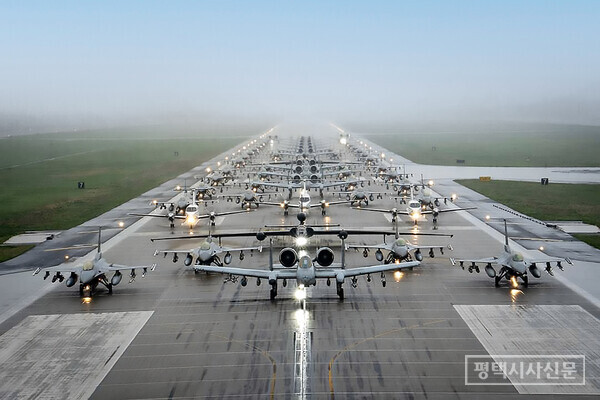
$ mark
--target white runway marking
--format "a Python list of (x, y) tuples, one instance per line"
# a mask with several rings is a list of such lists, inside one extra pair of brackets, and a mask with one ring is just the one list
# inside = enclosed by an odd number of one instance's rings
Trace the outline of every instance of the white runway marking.
[(154, 312), (129, 312), (51, 315), (30, 316), (0, 337), (0, 398), (36, 399), (41, 398), (84, 399), (91, 395)]
[(516, 389), (522, 394), (600, 394), (600, 335), (600, 321), (577, 305), (548, 305), (526, 306), (502, 305), (455, 305), (454, 307), (490, 355), (585, 355), (586, 363), (586, 384), (582, 386), (561, 386), (557, 385), (531, 386), (521, 385), (510, 379)]

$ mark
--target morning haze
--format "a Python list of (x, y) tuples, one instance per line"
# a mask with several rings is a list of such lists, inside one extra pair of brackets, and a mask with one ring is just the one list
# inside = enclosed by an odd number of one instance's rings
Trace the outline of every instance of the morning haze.
[(287, 3), (263, 1), (139, 2), (105, 2), (97, 3), (60, 1), (56, 2), (3, 2), (0, 6), (0, 41), (3, 51), (3, 71), (0, 75), (0, 135), (117, 126), (229, 121), (272, 124), (288, 120), (336, 121), (341, 124), (444, 122), (513, 121), (588, 124), (600, 124), (600, 56), (598, 40), (599, 3), (590, 1), (556, 2), (537, 1), (467, 2), (356, 2), (352, 1)]

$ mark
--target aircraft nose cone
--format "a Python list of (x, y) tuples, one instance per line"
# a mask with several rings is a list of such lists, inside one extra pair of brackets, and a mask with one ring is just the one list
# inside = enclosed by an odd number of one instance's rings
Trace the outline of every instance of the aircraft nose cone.
[(518, 262), (513, 265), (513, 267), (517, 272), (521, 273), (525, 273), (526, 271), (526, 266), (524, 262)]
[(95, 276), (95, 272), (93, 271), (82, 271), (80, 277), (81, 283), (85, 284), (88, 283), (93, 280)]

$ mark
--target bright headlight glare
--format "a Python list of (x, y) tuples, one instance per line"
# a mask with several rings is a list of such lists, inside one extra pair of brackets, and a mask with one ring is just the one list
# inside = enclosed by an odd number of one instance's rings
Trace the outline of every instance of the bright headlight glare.
[(301, 236), (297, 238), (296, 239), (296, 244), (299, 246), (303, 246), (307, 244), (308, 240), (306, 237)]
[(303, 287), (299, 287), (301, 288), (296, 289), (295, 294), (295, 298), (299, 301), (306, 299), (306, 292), (304, 288)]

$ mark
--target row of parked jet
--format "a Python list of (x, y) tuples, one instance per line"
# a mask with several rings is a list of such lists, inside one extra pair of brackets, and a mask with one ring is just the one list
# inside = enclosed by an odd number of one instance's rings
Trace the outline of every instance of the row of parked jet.
[[(262, 155), (272, 138), (262, 136), (258, 145), (255, 140), (248, 145), (245, 156), (241, 160), (232, 152), (232, 159), (225, 160), (218, 171), (210, 170), (195, 186), (175, 188), (182, 192), (177, 200), (169, 202), (154, 202), (159, 212), (132, 214), (136, 216), (168, 218), (172, 229), (177, 219), (192, 227), (201, 220), (210, 220), (209, 232), (205, 234), (158, 238), (152, 240), (203, 240), (193, 248), (156, 250), (154, 255), (172, 256), (173, 262), (178, 262), (181, 255), (185, 266), (193, 266), (195, 272), (217, 273), (226, 274), (229, 281), (240, 281), (242, 286), (246, 286), (249, 278), (256, 279), (257, 286), (265, 279), (271, 287), (270, 297), (275, 300), (279, 281), (286, 287), (288, 281), (294, 280), (301, 292), (319, 279), (325, 279), (328, 286), (335, 280), (338, 297), (344, 298), (343, 285), (347, 277), (355, 287), (358, 276), (366, 275), (369, 282), (378, 273), (385, 287), (385, 272), (413, 268), (419, 265), (425, 252), (433, 258), (436, 251), (452, 250), (451, 244), (416, 245), (401, 237), (407, 235), (452, 236), (439, 233), (399, 232), (398, 216), (407, 215), (416, 223), (422, 215), (432, 215), (435, 224), (440, 213), (466, 210), (470, 208), (439, 208), (442, 201), (446, 204), (455, 200), (434, 196), (429, 183), (412, 183), (405, 172), (390, 172), (398, 167), (388, 164), (381, 164), (370, 154), (366, 156), (358, 146), (353, 150), (347, 142), (341, 151), (317, 149), (311, 137), (302, 137), (294, 148), (271, 151), (268, 162), (255, 162), (254, 157)], [(67, 279), (67, 286), (73, 286), (79, 278), (81, 294), (89, 296), (100, 282), (110, 290), (121, 281), (121, 271), (131, 269), (131, 282), (135, 277), (135, 269), (142, 269), (142, 276), (157, 265), (134, 267), (110, 264), (101, 255), (99, 233), (98, 253), (93, 262), (72, 268), (58, 267), (45, 270), (45, 279), (54, 271), (53, 282)], [(550, 274), (552, 262), (562, 269), (562, 262), (568, 260), (549, 257), (529, 260), (509, 248), (507, 235), (504, 253), (497, 257), (469, 260), (451, 260), (452, 264), (470, 263), (469, 270), (479, 272), (478, 264), (485, 263), (485, 272), (499, 284), (502, 279), (513, 280), (520, 278), (527, 284), (527, 271), (537, 278), (542, 275), (537, 265), (545, 263)], [(288, 215), (290, 209), (296, 209), (299, 223), (288, 226), (278, 226), (279, 230), (264, 230), (239, 232), (212, 232), (217, 217), (249, 212), (260, 205), (282, 207), (284, 215)], [(390, 214), (394, 229), (382, 230), (342, 228), (330, 225), (306, 224), (307, 213), (313, 208), (320, 208), (323, 216), (330, 205), (348, 204), (357, 210)], [(240, 262), (246, 253), (263, 252), (263, 243), (267, 238), (269, 258), (267, 269), (252, 269), (227, 266), (233, 261), (232, 253), (239, 253)], [(366, 189), (371, 183), (391, 186), (400, 196), (394, 196), (406, 206), (388, 209), (368, 207), (369, 201), (385, 196), (388, 192)], [(335, 235), (341, 242), (341, 261), (334, 263), (334, 251), (329, 247), (319, 247), (312, 257), (307, 248), (312, 236)], [(362, 250), (366, 258), (372, 250), (379, 264), (347, 269), (345, 252), (350, 249)], [(373, 245), (345, 243), (349, 235), (373, 235), (394, 236), (393, 240)], [(201, 205), (221, 200), (234, 201), (241, 206), (240, 210), (201, 212)], [(232, 237), (254, 237), (261, 243), (255, 246), (229, 247), (221, 245), (222, 239)], [(288, 236), (294, 238), (294, 246), (281, 249), (278, 254), (278, 263), (274, 262), (273, 237)], [(339, 200), (325, 200), (323, 192), (331, 188), (339, 188), (332, 195), (337, 195)], [(320, 197), (319, 203), (311, 204), (310, 190), (318, 190)], [(280, 197), (279, 190), (288, 191), (288, 196), (279, 201), (270, 201), (271, 196)], [(349, 148), (357, 161), (346, 161), (344, 152)], [(230, 193), (236, 187), (246, 184), (248, 188), (244, 193)], [(365, 178), (367, 168), (376, 172), (374, 177)], [(238, 177), (244, 171), (249, 179), (241, 183)], [(335, 160), (322, 160), (321, 157), (334, 155)], [(293, 200), (293, 195), (299, 189), (298, 201)], [(109, 272), (115, 273), (110, 280), (106, 277)], [(329, 176), (340, 180), (326, 181)], [(257, 176), (258, 180), (250, 180), (251, 175)], [(353, 176), (358, 170), (360, 178)], [(167, 210), (167, 214), (161, 214), (160, 210)], [(270, 188), (277, 192), (266, 192)]]

